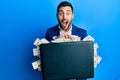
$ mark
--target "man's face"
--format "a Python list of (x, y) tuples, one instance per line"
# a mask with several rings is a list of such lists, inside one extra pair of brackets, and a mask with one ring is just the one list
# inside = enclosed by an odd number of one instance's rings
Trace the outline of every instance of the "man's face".
[(63, 30), (68, 31), (70, 28), (74, 14), (73, 13), (71, 7), (67, 6), (63, 7), (60, 7), (58, 12), (57, 15), (58, 21), (60, 25), (60, 26)]

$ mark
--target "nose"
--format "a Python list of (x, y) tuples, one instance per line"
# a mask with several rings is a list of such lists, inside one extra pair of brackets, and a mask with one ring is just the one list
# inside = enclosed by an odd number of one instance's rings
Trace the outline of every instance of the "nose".
[(63, 19), (66, 19), (66, 14), (63, 14)]

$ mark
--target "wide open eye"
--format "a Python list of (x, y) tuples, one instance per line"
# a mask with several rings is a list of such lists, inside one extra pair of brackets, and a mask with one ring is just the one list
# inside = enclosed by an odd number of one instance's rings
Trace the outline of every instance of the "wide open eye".
[(58, 12), (59, 17), (60, 16), (63, 16), (63, 12)]
[(68, 16), (72, 13), (67, 12), (66, 15)]

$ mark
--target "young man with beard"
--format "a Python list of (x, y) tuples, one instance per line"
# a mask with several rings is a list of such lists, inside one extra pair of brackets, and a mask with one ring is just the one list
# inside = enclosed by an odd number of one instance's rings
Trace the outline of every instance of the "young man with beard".
[(62, 37), (66, 38), (70, 38), (72, 34), (73, 35), (76, 35), (80, 37), (81, 39), (81, 40), (85, 37), (87, 36), (87, 31), (83, 29), (79, 28), (72, 24), (72, 20), (74, 17), (73, 8), (70, 2), (64, 1), (60, 3), (57, 8), (57, 14), (56, 14), (58, 21), (59, 24), (56, 25), (48, 29), (47, 30), (45, 37), (48, 41), (49, 41), (59, 38), (64, 38)]
[[(57, 15), (56, 15), (58, 20), (58, 24), (48, 29), (47, 30), (45, 37), (48, 41), (49, 41), (59, 38), (64, 38), (68, 39), (71, 38), (71, 35), (76, 35), (80, 37), (81, 39), (81, 40), (87, 36), (87, 31), (83, 29), (79, 28), (72, 24), (72, 20), (74, 16), (73, 8), (70, 2), (64, 1), (60, 3), (57, 7)], [(80, 80), (87, 80), (85, 79), (77, 79)]]

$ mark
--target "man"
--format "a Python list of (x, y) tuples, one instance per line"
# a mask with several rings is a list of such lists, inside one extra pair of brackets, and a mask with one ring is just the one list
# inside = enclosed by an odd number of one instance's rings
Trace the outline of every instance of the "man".
[(62, 37), (66, 38), (70, 38), (72, 34), (73, 35), (76, 35), (80, 37), (82, 38), (80, 39), (82, 39), (87, 36), (87, 34), (86, 30), (79, 28), (73, 25), (72, 22), (73, 16), (74, 18), (73, 8), (71, 4), (72, 3), (70, 3), (66, 1), (62, 2), (58, 5), (57, 10), (57, 16), (56, 14), (58, 21), (59, 24), (56, 25), (48, 29), (47, 30), (45, 37), (48, 41), (55, 40), (53, 39), (60, 38), (64, 38)]
[[(70, 2), (64, 1), (60, 3), (57, 8), (57, 16), (56, 14), (58, 21), (59, 24), (56, 25), (48, 29), (47, 30), (45, 37), (48, 41), (49, 41), (59, 38), (64, 38), (68, 39), (71, 38), (71, 35), (76, 35), (80, 37), (82, 39), (87, 36), (87, 31), (83, 29), (77, 27), (72, 24), (72, 20), (74, 16), (73, 9), (73, 8)], [(82, 80), (87, 80), (85, 79), (79, 79)]]

